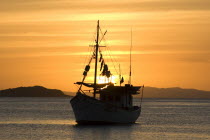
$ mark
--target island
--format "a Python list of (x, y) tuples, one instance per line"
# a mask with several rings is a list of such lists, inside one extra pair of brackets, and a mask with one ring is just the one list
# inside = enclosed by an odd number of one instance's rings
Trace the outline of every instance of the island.
[[(207, 91), (195, 89), (186, 89), (178, 87), (164, 88), (149, 87), (145, 87), (144, 90), (144, 98), (174, 98), (191, 99), (210, 99), (210, 91)], [(139, 98), (141, 96), (140, 94)]]
[(71, 97), (65, 94), (60, 90), (56, 89), (49, 89), (42, 86), (34, 86), (30, 87), (21, 87), (13, 88), (2, 90), (0, 90), (0, 97)]
[[(163, 88), (151, 87), (146, 86), (145, 88), (144, 86), (144, 91), (143, 98), (182, 98), (187, 99), (185, 98), (192, 99), (210, 99), (210, 91), (199, 90), (195, 89), (186, 89), (178, 87), (167, 88)], [(33, 86), (29, 87), (23, 87), (11, 88), (3, 90), (0, 90), (0, 97), (71, 97), (75, 96), (76, 92), (71, 92), (63, 91), (56, 89), (49, 89), (42, 86)], [(134, 97), (141, 98), (142, 94), (139, 95)], [(86, 93), (91, 96), (92, 94), (90, 93)]]

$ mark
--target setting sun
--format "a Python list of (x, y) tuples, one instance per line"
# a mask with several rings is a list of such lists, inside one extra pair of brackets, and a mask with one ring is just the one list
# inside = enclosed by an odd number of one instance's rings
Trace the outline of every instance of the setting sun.
[(98, 79), (97, 83), (101, 84), (106, 83), (111, 83), (109, 82), (116, 84), (117, 80), (115, 76), (113, 74), (110, 78), (104, 77), (106, 76), (100, 76), (96, 78)]

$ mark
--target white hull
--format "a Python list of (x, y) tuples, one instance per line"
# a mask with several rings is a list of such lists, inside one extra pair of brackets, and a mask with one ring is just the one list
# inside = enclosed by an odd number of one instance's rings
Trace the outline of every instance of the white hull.
[(78, 93), (74, 98), (72, 98), (70, 102), (72, 106), (75, 115), (76, 121), (76, 122), (80, 124), (93, 123), (135, 123), (135, 122), (138, 118), (141, 112), (141, 108), (137, 107), (131, 109), (127, 109), (114, 106), (111, 104), (106, 103), (88, 96), (83, 94)]

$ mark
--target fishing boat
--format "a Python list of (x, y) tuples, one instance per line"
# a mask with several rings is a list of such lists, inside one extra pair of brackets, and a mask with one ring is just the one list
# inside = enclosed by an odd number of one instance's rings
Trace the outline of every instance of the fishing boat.
[[(119, 124), (124, 123), (122, 124), (129, 123), (135, 123), (140, 115), (141, 111), (141, 104), (143, 96), (143, 90), (144, 86), (133, 86), (131, 83), (131, 62), (130, 65), (130, 69), (129, 80), (128, 84), (121, 85), (124, 83), (124, 78), (120, 75), (119, 81), (119, 85), (116, 85), (111, 79), (113, 76), (111, 72), (108, 67), (108, 65), (103, 57), (103, 52), (101, 51), (101, 47), (107, 47), (99, 45), (102, 39), (103, 39), (107, 31), (102, 33), (98, 20), (97, 25), (97, 29), (96, 38), (93, 45), (89, 47), (93, 47), (93, 51), (83, 73), (83, 77), (81, 81), (74, 83), (78, 85), (78, 90), (76, 94), (70, 101), (71, 106), (72, 106), (76, 121), (79, 124), (100, 124), (115, 123)], [(93, 60), (95, 60), (94, 69), (94, 78), (92, 83), (86, 83), (85, 80), (90, 70), (90, 65)], [(133, 96), (138, 94), (142, 94), (139, 105), (133, 105)], [(99, 82), (98, 79), (100, 77), (105, 77), (106, 81), (104, 82)], [(83, 87), (89, 88), (89, 90), (82, 90)], [(89, 92), (92, 92), (93, 96), (90, 96)], [(102, 34), (100, 38), (100, 33)], [(98, 75), (99, 71), (101, 73)], [(100, 63), (100, 66), (97, 64)], [(131, 56), (130, 59), (131, 61)]]

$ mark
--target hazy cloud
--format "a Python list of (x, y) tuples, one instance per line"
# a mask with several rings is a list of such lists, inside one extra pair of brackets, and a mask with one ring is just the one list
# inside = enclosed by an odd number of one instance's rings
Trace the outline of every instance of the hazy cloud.
[(1, 0), (0, 11), (3, 12), (25, 12), (33, 11), (60, 10), (66, 10), (70, 11), (74, 13), (87, 12), (89, 13), (94, 12), (98, 12), (102, 13), (109, 12), (128, 12), (149, 11), (155, 11), (176, 10), (210, 10), (210, 1), (208, 0), (142, 0), (144, 1), (133, 0), (109, 1), (111, 0), (105, 1), (88, 0), (86, 1), (80, 0), (76, 1), (62, 0), (56, 1), (58, 0), (35, 0), (37, 1), (31, 0), (26, 0), (28, 1), (22, 0)]

